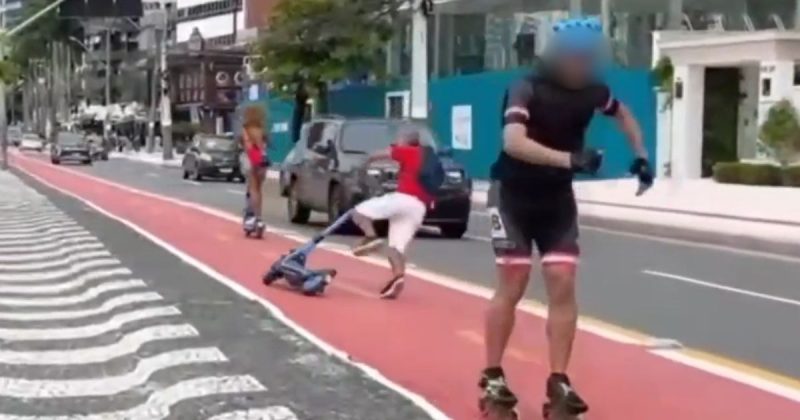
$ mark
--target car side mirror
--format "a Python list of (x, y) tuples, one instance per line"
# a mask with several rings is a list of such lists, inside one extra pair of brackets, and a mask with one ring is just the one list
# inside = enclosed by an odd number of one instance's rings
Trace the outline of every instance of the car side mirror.
[(312, 148), (313, 151), (318, 154), (330, 157), (333, 154), (334, 150), (332, 142), (328, 141), (329, 142), (315, 144)]
[(447, 146), (442, 146), (438, 151), (438, 155), (441, 157), (448, 157), (448, 158), (453, 156), (453, 149)]

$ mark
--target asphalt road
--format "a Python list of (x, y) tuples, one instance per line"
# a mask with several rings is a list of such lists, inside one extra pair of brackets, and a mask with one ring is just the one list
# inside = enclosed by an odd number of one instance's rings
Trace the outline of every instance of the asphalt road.
[[(662, 240), (594, 229), (583, 229), (579, 297), (582, 314), (657, 337), (674, 339), (689, 347), (709, 352), (795, 378), (800, 378), (800, 261), (696, 244)], [(244, 198), (242, 184), (210, 181), (200, 183), (182, 180), (180, 170), (119, 159), (97, 163), (92, 167), (75, 167), (94, 175), (141, 189), (240, 214)], [(410, 260), (416, 266), (478, 284), (491, 286), (496, 279), (488, 236), (488, 221), (481, 208), (473, 212), (467, 239), (447, 240), (425, 234), (410, 248)], [(284, 200), (277, 196), (277, 183), (269, 182), (264, 218), (268, 225), (310, 234), (319, 229), (325, 219), (320, 215), (312, 218), (313, 226), (296, 226), (288, 224)], [(544, 298), (541, 282), (534, 281), (528, 295), (533, 298)], [(333, 241), (350, 244), (355, 238), (337, 237)], [(376, 280), (376, 291), (382, 282)]]
[[(411, 402), (369, 378), (356, 368), (329, 355), (299, 336), (274, 317), (262, 306), (239, 295), (121, 224), (98, 213), (72, 198), (63, 196), (20, 174), (22, 179), (46, 196), (70, 223), (82, 227), (91, 239), (118, 260), (117, 267), (131, 270), (126, 278), (143, 279), (148, 290), (161, 296), (162, 305), (172, 305), (180, 311), (175, 323), (184, 322), (197, 331), (193, 336), (168, 340), (152, 340), (122, 356), (113, 356), (107, 351), (95, 357), (107, 359), (104, 363), (92, 363), (77, 359), (74, 366), (22, 366), (5, 362), (11, 351), (50, 350), (81, 352), (85, 347), (110, 346), (142, 327), (161, 327), (156, 318), (130, 322), (115, 330), (85, 339), (61, 341), (55, 349), (49, 342), (20, 342), (12, 336), (15, 330), (0, 329), (4, 346), (0, 360), (0, 382), (5, 384), (0, 391), (0, 417), (10, 414), (36, 416), (91, 414), (103, 416), (98, 418), (142, 418), (142, 414), (125, 416), (108, 414), (135, 407), (152, 408), (142, 401), (176, 383), (187, 384), (197, 377), (219, 378), (220, 384), (206, 385), (207, 397), (179, 399), (171, 411), (172, 419), (200, 419), (243, 410), (282, 406), (291, 411), (292, 416), (274, 410), (271, 415), (247, 417), (240, 413), (236, 418), (307, 419), (423, 419), (429, 417)], [(134, 369), (137, 373), (150, 357), (172, 351), (187, 351), (202, 346), (207, 356), (221, 363), (205, 363), (188, 353), (180, 357), (173, 354), (173, 365), (158, 369), (137, 387), (129, 377)], [(49, 327), (61, 332), (79, 326), (88, 331), (123, 310), (118, 308), (110, 312), (84, 319), (45, 323)], [(103, 387), (114, 387), (118, 383), (129, 387), (100, 397), (89, 394), (103, 393)], [(14, 387), (16, 378), (34, 379), (33, 385)], [(6, 241), (0, 248), (4, 261), (17, 257), (3, 250), (10, 246)], [(64, 379), (86, 379), (92, 380), (64, 387)], [(37, 247), (48, 244), (39, 231), (34, 239)], [(225, 394), (222, 390), (226, 386), (240, 386), (239, 392)], [(21, 398), (15, 394), (28, 387), (33, 397)], [(43, 316), (58, 318), (59, 310), (50, 308)], [(68, 394), (86, 398), (60, 398), (47, 392)], [(98, 304), (93, 300), (77, 310), (90, 310)], [(29, 229), (31, 223), (23, 221), (12, 227)], [(0, 320), (20, 314), (7, 315), (2, 308)], [(43, 276), (43, 271), (29, 271), (31, 275)], [(36, 263), (43, 267), (51, 263), (45, 260)], [(92, 274), (91, 270), (83, 269), (81, 275)], [(0, 263), (0, 277), (6, 275)], [(32, 324), (16, 322), (15, 327)], [(4, 295), (0, 307), (9, 298)], [(70, 277), (61, 281), (78, 281)], [(0, 293), (7, 293), (7, 284)]]

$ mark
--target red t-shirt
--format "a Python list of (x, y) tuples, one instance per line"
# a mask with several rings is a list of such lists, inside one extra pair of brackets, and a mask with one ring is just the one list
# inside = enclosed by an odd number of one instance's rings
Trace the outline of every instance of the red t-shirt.
[(423, 161), (423, 151), (422, 147), (416, 146), (402, 146), (396, 145), (391, 147), (391, 158), (398, 162), (400, 167), (397, 179), (398, 184), (397, 188), (397, 192), (404, 193), (416, 197), (427, 205), (433, 200), (419, 182), (419, 175)]

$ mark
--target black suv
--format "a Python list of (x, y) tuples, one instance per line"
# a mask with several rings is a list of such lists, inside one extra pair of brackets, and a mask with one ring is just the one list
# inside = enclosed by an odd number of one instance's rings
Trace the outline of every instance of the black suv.
[(287, 198), (288, 217), (292, 223), (306, 223), (312, 210), (327, 213), (329, 222), (365, 199), (395, 190), (398, 167), (395, 162), (376, 162), (365, 168), (366, 157), (372, 152), (388, 147), (396, 137), (399, 131), (411, 126), (418, 131), (423, 142), (437, 149), (446, 172), (446, 180), (431, 209), (426, 216), (425, 224), (440, 227), (443, 236), (450, 238), (460, 238), (466, 233), (471, 207), (472, 182), (463, 167), (451, 158), (449, 149), (438, 146), (430, 129), (422, 123), (408, 120), (390, 119), (348, 119), (332, 117), (315, 119), (303, 126), (299, 141), (287, 156), (281, 168), (280, 185), (282, 195)]
[(225, 178), (230, 182), (236, 180), (245, 181), (244, 177), (240, 170), (239, 157), (239, 146), (237, 142), (226, 136), (221, 136), (197, 134), (183, 158), (182, 165), (184, 179), (192, 178), (200, 182), (204, 177)]

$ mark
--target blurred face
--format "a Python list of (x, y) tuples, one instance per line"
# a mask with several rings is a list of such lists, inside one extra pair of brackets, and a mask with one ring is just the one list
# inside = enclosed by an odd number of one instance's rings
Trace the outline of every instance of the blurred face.
[(586, 84), (591, 80), (593, 69), (593, 60), (590, 55), (574, 54), (560, 57), (558, 61), (558, 68), (559, 74), (565, 84), (570, 87), (580, 87)]

